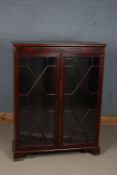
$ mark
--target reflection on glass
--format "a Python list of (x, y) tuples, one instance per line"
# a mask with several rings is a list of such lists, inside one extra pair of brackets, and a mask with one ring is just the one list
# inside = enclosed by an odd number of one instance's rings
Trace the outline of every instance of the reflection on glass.
[(20, 111), (19, 124), (20, 122), (20, 144), (24, 146), (27, 145), (31, 146), (35, 145), (46, 146), (50, 145), (54, 145), (55, 138), (54, 137), (55, 107), (55, 101), (56, 93), (55, 95), (56, 87), (56, 58), (34, 57), (29, 56), (31, 57), (21, 57), (20, 60), (20, 77), (19, 81), (20, 87), (19, 91), (20, 91), (19, 97)]
[(91, 143), (95, 142), (96, 136), (96, 123), (97, 107), (98, 87), (98, 79), (99, 63), (99, 59), (97, 58), (92, 58), (82, 57), (80, 58), (74, 57), (68, 58), (68, 57), (64, 59), (65, 69), (65, 77), (64, 102), (64, 135), (63, 139), (64, 145), (70, 144)]

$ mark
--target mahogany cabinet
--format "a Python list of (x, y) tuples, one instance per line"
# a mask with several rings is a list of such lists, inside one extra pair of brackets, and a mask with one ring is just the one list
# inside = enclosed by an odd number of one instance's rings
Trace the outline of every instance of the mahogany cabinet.
[(14, 67), (15, 81), (14, 85), (15, 91), (15, 101), (14, 105), (15, 110), (14, 125), (14, 133), (13, 150), (15, 159), (33, 153), (77, 150), (91, 152), (92, 154), (96, 154), (100, 153), (99, 138), (100, 118), (103, 76), (104, 58), (104, 52), (106, 44), (100, 43), (87, 43), (83, 42), (75, 43), (57, 43), (51, 42), (52, 43), (25, 42), (20, 43), (13, 43), (14, 47)]

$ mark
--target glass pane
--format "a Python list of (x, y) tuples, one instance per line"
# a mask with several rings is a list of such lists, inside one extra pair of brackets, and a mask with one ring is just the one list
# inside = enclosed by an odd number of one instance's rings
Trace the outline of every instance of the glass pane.
[(68, 57), (64, 59), (65, 69), (65, 77), (64, 102), (64, 135), (63, 139), (64, 145), (71, 144), (93, 143), (95, 142), (96, 138), (96, 123), (97, 107), (98, 87), (98, 82), (99, 62), (99, 58), (75, 57), (68, 58)]
[(20, 66), (19, 64), (20, 72), (19, 81), (20, 85), (19, 90), (20, 94), (19, 95), (19, 100), (20, 114), (19, 118), (20, 136), (20, 144), (24, 146), (32, 146), (36, 145), (39, 146), (43, 146), (54, 145), (55, 141), (54, 130), (55, 132), (55, 109), (56, 87), (56, 58), (52, 57), (46, 58), (48, 57), (37, 57), (32, 56), (28, 57), (21, 57), (20, 60)]

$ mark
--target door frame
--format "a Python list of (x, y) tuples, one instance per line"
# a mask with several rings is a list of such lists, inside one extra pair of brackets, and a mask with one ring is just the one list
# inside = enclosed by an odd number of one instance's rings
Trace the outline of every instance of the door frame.
[[(98, 145), (99, 147), (99, 133), (100, 127), (99, 129), (101, 114), (101, 109), (102, 93), (102, 88), (104, 68), (104, 54), (96, 53), (89, 53), (83, 52), (85, 53), (70, 52), (64, 53), (64, 51), (61, 55), (61, 59), (63, 59), (63, 63), (61, 60), (62, 64), (61, 62), (62, 69), (61, 67), (62, 73), (60, 73), (64, 75), (62, 75), (63, 79), (63, 82), (62, 83), (63, 87), (62, 94), (63, 92), (62, 97), (63, 103), (62, 101), (63, 107), (61, 107), (61, 114), (63, 117), (61, 120), (62, 121), (61, 124), (62, 125), (61, 128), (62, 131), (60, 132), (62, 133), (61, 136), (62, 137), (61, 140), (61, 146), (63, 149), (76, 148), (91, 146), (96, 146)], [(95, 142), (89, 143), (82, 143), (70, 144), (64, 145), (63, 139), (64, 135), (64, 80), (65, 82), (64, 71), (65, 71), (64, 68), (64, 58), (66, 57), (70, 57), (68, 56), (79, 57), (85, 57), (86, 55), (87, 59), (90, 59), (92, 57), (98, 57), (99, 61), (99, 69), (98, 86), (98, 90), (97, 105), (97, 109), (98, 109), (96, 113), (96, 138)]]
[[(59, 144), (59, 109), (59, 94), (60, 70), (60, 54), (59, 52), (41, 53), (31, 53), (19, 52), (15, 52), (14, 61), (14, 96), (14, 144), (15, 150), (36, 150), (34, 149), (44, 150), (57, 149)], [(39, 57), (48, 57), (55, 58), (57, 60), (56, 65), (56, 80), (55, 84), (56, 88), (55, 93), (56, 93), (55, 102), (55, 112), (56, 110), (54, 117), (55, 117), (54, 122), (54, 133), (53, 131), (54, 137), (54, 145), (50, 146), (45, 146), (34, 145), (24, 146), (20, 144), (20, 134), (19, 117), (20, 119), (19, 112), (20, 112), (19, 107), (19, 75), (20, 71), (19, 68), (20, 62), (19, 64), (20, 56), (22, 55), (28, 57), (32, 56)]]

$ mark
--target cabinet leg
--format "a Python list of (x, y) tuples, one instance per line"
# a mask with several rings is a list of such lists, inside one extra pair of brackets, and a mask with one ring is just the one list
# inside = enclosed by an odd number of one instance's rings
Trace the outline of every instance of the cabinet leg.
[(88, 152), (92, 154), (93, 155), (99, 155), (100, 153), (100, 147), (94, 147), (96, 148), (91, 148), (81, 149), (80, 152), (84, 153)]
[(93, 155), (99, 155), (100, 153), (100, 147), (95, 147), (97, 148), (93, 148), (88, 150), (87, 151)]
[(99, 155), (100, 153), (100, 148), (96, 148), (91, 150), (90, 149), (90, 153), (94, 155)]
[(15, 161), (18, 160), (23, 160), (26, 156), (26, 154), (24, 153), (13, 153), (13, 158)]

